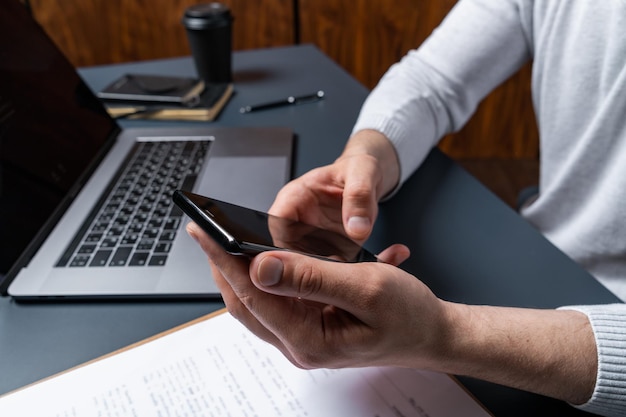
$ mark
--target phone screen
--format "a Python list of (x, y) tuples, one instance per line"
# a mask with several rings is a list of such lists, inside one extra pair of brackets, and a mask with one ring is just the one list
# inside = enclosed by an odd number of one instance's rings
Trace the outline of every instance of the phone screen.
[(326, 258), (337, 261), (352, 262), (377, 261), (375, 256), (347, 237), (338, 233), (300, 222), (274, 216), (266, 213), (183, 191), (176, 191), (174, 201), (197, 223), (211, 236), (225, 247), (228, 252), (233, 253), (253, 255), (262, 251), (279, 249), (295, 251), (309, 255)]

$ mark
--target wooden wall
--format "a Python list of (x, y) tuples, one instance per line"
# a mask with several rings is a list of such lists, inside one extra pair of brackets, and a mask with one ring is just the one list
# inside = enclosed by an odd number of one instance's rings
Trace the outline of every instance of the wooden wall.
[[(234, 50), (287, 45), (297, 41), (315, 44), (368, 88), (372, 88), (387, 68), (402, 57), (407, 51), (419, 45), (439, 23), (457, 0), (222, 0), (230, 7), (235, 18), (233, 40)], [(188, 55), (190, 50), (180, 21), (185, 8), (198, 0), (30, 0), (34, 15), (76, 66), (85, 66)], [(537, 132), (529, 92), (530, 67), (528, 66), (492, 93), (479, 108), (477, 113), (462, 131), (445, 139), (440, 147), (454, 158), (536, 158), (538, 154)]]
[[(76, 66), (86, 66), (188, 55), (190, 53), (184, 28), (181, 21), (185, 8), (198, 2), (197, 0), (29, 0), (35, 17)], [(292, 44), (294, 37), (292, 0), (229, 0), (223, 2), (230, 6), (235, 19), (234, 24), (233, 47), (237, 50)]]

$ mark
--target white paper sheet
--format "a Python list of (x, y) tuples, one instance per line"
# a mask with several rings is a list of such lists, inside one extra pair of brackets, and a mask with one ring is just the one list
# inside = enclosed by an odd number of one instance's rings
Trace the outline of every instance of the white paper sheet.
[(149, 342), (70, 371), (0, 398), (0, 416), (79, 417), (93, 416), (104, 417), (158, 416), (163, 417), (232, 416), (341, 417), (396, 417), (403, 416), (436, 417), (452, 416), (481, 417), (490, 415), (447, 375), (409, 369), (380, 367), (333, 370), (326, 369), (306, 371), (293, 366), (272, 346), (258, 339), (227, 313), (189, 326)]

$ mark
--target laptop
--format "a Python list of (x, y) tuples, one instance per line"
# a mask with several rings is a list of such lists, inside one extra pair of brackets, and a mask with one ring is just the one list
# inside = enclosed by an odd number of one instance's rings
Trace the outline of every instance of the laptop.
[(175, 189), (184, 189), (266, 212), (278, 191), (290, 179), (293, 132), (286, 127), (212, 127), (203, 123), (187, 127), (122, 129), (81, 79), (76, 71), (21, 4), (17, 1), (4, 1), (0, 18), (0, 274), (4, 292), (20, 300), (219, 297), (205, 255), (184, 229), (188, 219), (172, 204), (171, 195)]

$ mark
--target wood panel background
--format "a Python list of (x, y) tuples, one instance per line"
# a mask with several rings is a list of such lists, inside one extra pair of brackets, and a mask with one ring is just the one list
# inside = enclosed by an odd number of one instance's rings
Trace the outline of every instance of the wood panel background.
[[(399, 59), (409, 50), (418, 46), (440, 22), (457, 0), (223, 0), (231, 9), (234, 16), (233, 46), (235, 50), (287, 45), (298, 41), (315, 44), (368, 88), (372, 88), (388, 67)], [(189, 50), (181, 18), (185, 8), (198, 0), (30, 0), (33, 14), (77, 67), (188, 55)], [(530, 66), (527, 66), (487, 97), (465, 128), (443, 140), (440, 147), (453, 158), (538, 158), (538, 137), (529, 91)]]
[[(198, 0), (30, 0), (31, 8), (35, 17), (76, 66), (85, 66), (190, 55), (185, 30), (181, 22), (186, 7), (196, 4)], [(223, 2), (230, 7), (234, 18), (233, 49), (238, 50), (292, 44), (294, 39), (292, 0), (228, 0)]]

